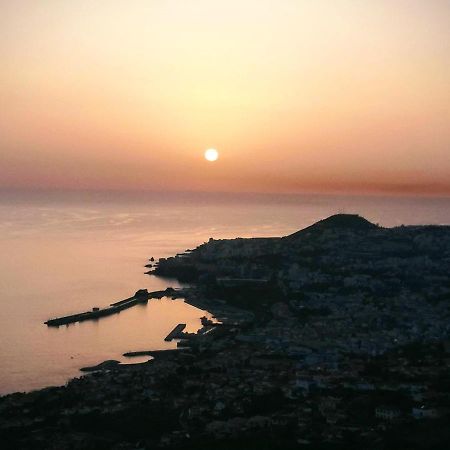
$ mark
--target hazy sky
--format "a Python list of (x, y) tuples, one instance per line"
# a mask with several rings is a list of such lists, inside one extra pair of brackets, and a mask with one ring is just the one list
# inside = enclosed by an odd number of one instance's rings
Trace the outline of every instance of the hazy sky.
[[(450, 193), (450, 0), (102, 0), (0, 0), (0, 187), (81, 188), (285, 192), (317, 191)], [(212, 164), (204, 160), (203, 151), (211, 146), (219, 149), (220, 159)]]

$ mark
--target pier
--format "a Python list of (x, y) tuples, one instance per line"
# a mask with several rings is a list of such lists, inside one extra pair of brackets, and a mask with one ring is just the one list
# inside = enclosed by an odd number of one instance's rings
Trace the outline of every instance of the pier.
[(182, 337), (182, 333), (186, 326), (186, 324), (181, 324), (183, 323), (179, 324), (167, 335), (167, 337), (163, 340), (168, 341), (172, 341), (173, 339), (180, 338)]
[(137, 351), (127, 352), (123, 354), (124, 357), (128, 357), (133, 358), (131, 357), (148, 356), (154, 357), (169, 356), (174, 354), (178, 354), (181, 352), (189, 352), (192, 350), (188, 347), (184, 347), (186, 348), (167, 349), (159, 350), (151, 350)]
[(80, 322), (87, 320), (92, 320), (118, 313), (123, 310), (139, 304), (147, 303), (149, 299), (156, 298), (160, 299), (165, 296), (170, 296), (174, 294), (175, 290), (172, 288), (167, 288), (166, 290), (149, 292), (145, 289), (138, 290), (132, 297), (110, 304), (110, 306), (102, 309), (95, 307), (90, 311), (80, 313), (61, 317), (52, 319), (50, 319), (44, 323), (48, 326), (52, 326), (57, 327), (61, 325), (66, 325), (71, 323)]

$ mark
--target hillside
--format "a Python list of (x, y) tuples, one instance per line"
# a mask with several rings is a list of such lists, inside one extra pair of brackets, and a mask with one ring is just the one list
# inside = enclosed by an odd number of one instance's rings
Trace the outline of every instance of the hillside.
[(328, 230), (337, 230), (360, 231), (369, 231), (378, 228), (378, 226), (372, 223), (360, 215), (354, 214), (336, 214), (315, 223), (314, 224), (285, 237), (284, 239), (289, 240), (295, 239), (308, 233), (322, 232)]

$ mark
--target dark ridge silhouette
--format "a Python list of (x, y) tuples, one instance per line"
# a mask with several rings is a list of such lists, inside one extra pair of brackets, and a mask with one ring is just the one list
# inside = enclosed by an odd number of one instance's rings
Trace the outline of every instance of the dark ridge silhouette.
[(363, 217), (357, 214), (337, 214), (321, 220), (303, 229), (285, 237), (285, 239), (294, 239), (303, 235), (309, 232), (318, 232), (333, 229), (347, 229), (355, 231), (365, 231), (378, 228), (378, 226), (372, 223)]

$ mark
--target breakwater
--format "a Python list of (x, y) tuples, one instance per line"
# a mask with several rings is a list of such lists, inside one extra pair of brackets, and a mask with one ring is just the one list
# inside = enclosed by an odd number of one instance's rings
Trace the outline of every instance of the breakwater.
[(44, 322), (47, 326), (57, 326), (88, 320), (92, 320), (118, 313), (123, 310), (141, 303), (146, 303), (149, 299), (156, 298), (161, 298), (165, 296), (170, 296), (174, 295), (175, 291), (173, 288), (168, 288), (164, 290), (149, 292), (145, 289), (138, 290), (132, 297), (110, 304), (110, 306), (105, 308), (99, 308), (95, 307), (90, 311), (75, 314), (52, 319), (50, 319)]

